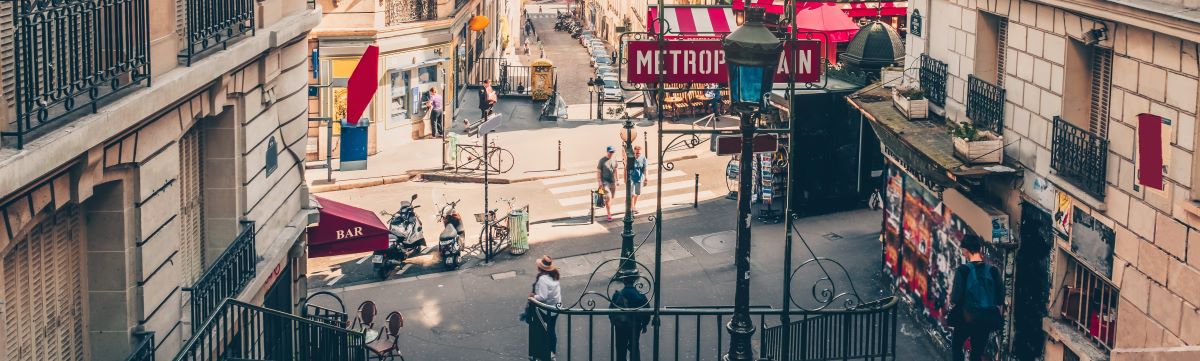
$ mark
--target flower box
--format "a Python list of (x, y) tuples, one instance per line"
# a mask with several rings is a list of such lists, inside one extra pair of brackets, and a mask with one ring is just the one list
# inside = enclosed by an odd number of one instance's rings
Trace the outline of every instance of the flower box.
[(984, 164), (1001, 163), (1003, 160), (1003, 137), (988, 131), (980, 131), (980, 140), (971, 141), (958, 137), (952, 137), (955, 151), (955, 155), (968, 164)]
[(885, 88), (892, 88), (901, 84), (901, 79), (904, 74), (904, 69), (901, 67), (886, 67), (881, 70), (881, 82)]
[(928, 99), (919, 99), (913, 100), (900, 94), (899, 90), (893, 89), (893, 102), (896, 108), (909, 119), (925, 119), (928, 115)]

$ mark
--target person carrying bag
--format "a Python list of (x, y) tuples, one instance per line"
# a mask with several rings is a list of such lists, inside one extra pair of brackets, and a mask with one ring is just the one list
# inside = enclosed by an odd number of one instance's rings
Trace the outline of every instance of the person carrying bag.
[(1003, 280), (997, 268), (984, 262), (982, 251), (983, 239), (970, 233), (961, 242), (963, 257), (968, 261), (956, 268), (951, 298), (952, 307), (947, 324), (953, 327), (952, 344), (952, 361), (964, 360), (964, 344), (970, 340), (970, 360), (981, 361), (991, 332), (1002, 328), (1004, 320), (1001, 308), (1004, 297)]

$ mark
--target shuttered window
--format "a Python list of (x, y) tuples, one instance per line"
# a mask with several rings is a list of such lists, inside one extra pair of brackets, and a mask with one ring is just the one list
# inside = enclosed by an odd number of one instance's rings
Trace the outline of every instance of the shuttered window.
[(72, 361), (84, 359), (84, 339), (81, 267), (82, 238), (80, 214), (76, 206), (67, 206), (34, 227), (27, 236), (17, 240), (12, 250), (3, 256), (4, 277), (0, 284), (7, 298), (3, 315), (3, 339), (10, 361), (56, 360)]
[(1006, 52), (1007, 42), (1008, 22), (1008, 18), (1001, 17), (998, 22), (997, 30), (997, 49), (996, 80), (995, 84), (1003, 89), (1004, 85), (1005, 72), (1006, 66)]
[(197, 280), (204, 270), (204, 247), (203, 220), (202, 177), (203, 131), (197, 124), (181, 138), (179, 149), (180, 155), (180, 167), (179, 180), (181, 200), (180, 225), (180, 241), (178, 257), (180, 261), (182, 286), (189, 287)]
[(15, 69), (14, 58), (15, 52), (13, 47), (15, 32), (13, 25), (13, 1), (0, 1), (0, 80), (3, 84), (3, 100), (10, 110), (16, 105), (13, 102), (15, 95)]
[(1112, 65), (1112, 49), (1093, 47), (1091, 54), (1091, 96), (1089, 130), (1103, 139), (1107, 139), (1109, 113)]
[(175, 13), (176, 21), (175, 30), (178, 35), (186, 40), (187, 20), (187, 2), (190, 0), (175, 0)]

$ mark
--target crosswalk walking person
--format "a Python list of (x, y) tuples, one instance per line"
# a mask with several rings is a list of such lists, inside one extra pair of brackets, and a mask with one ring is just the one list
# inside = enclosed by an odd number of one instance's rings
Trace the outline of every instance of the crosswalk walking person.
[[(596, 173), (591, 172), (584, 174), (566, 176), (541, 180), (540, 183), (562, 208), (567, 216), (572, 218), (585, 217), (594, 212), (600, 217), (606, 217), (604, 209), (594, 209), (592, 194), (597, 188)], [(694, 188), (696, 184), (693, 178), (680, 170), (663, 171), (661, 179), (662, 185), (662, 202), (664, 210), (671, 210), (691, 207), (695, 197), (701, 200), (715, 198), (715, 194), (709, 190), (702, 190), (697, 194)], [(658, 186), (654, 183), (660, 179), (655, 165), (648, 165), (644, 175), (641, 196), (634, 209), (643, 213), (656, 210)], [(618, 190), (607, 200), (611, 205), (611, 211), (614, 216), (623, 215), (625, 211), (624, 190)], [(616, 174), (623, 175), (623, 169), (617, 169)], [(623, 178), (617, 180), (623, 183)]]

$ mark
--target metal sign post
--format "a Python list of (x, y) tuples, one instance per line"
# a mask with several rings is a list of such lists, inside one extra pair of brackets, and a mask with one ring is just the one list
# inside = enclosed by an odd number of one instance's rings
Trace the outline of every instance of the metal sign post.
[(484, 187), (484, 240), (485, 264), (491, 264), (493, 252), (491, 234), (490, 230), (493, 219), (489, 206), (489, 177), (490, 171), (489, 142), (488, 135), (496, 130), (503, 123), (503, 119), (500, 113), (494, 113), (481, 121), (473, 125), (469, 125), (466, 129), (467, 135), (478, 135), (482, 133), (483, 149)]

